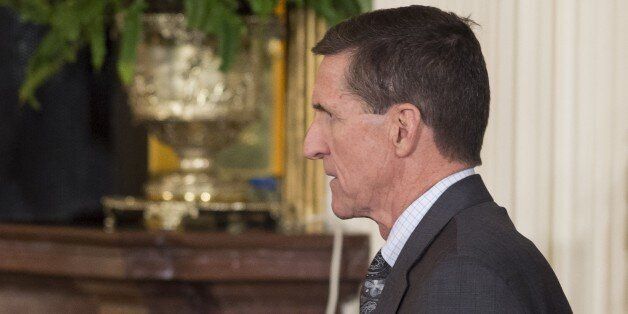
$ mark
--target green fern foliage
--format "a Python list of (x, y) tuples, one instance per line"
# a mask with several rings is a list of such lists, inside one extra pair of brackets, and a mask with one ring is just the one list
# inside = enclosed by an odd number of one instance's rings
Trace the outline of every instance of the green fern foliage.
[[(23, 21), (47, 26), (49, 30), (28, 62), (24, 80), (19, 91), (20, 101), (28, 103), (35, 108), (40, 107), (34, 93), (44, 82), (61, 69), (64, 64), (75, 62), (77, 51), (88, 46), (91, 53), (91, 63), (94, 69), (100, 70), (106, 56), (106, 26), (118, 15), (122, 15), (121, 32), (117, 70), (122, 83), (128, 84), (132, 82), (135, 70), (137, 48), (142, 30), (141, 16), (147, 8), (146, 0), (0, 0), (0, 6), (10, 7), (18, 13)], [(199, 30), (217, 39), (222, 71), (228, 70), (240, 48), (241, 40), (246, 29), (244, 18), (238, 12), (238, 0), (182, 0), (185, 14), (190, 28)], [(351, 16), (370, 10), (370, 0), (288, 0), (289, 4), (310, 7), (331, 25)], [(253, 14), (263, 20), (272, 16), (279, 0), (246, 0)]]

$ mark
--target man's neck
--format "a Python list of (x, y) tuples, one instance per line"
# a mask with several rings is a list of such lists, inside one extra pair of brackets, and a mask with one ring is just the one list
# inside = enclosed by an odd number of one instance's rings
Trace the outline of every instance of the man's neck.
[(445, 164), (437, 165), (430, 167), (425, 167), (411, 171), (404, 170), (398, 173), (407, 174), (396, 181), (395, 186), (388, 190), (384, 204), (380, 205), (379, 210), (373, 213), (374, 214), (371, 218), (377, 222), (380, 230), (380, 233), (384, 239), (387, 239), (389, 233), (395, 222), (413, 201), (417, 199), (437, 183), (443, 179), (453, 174), (471, 167), (466, 164), (449, 162)]

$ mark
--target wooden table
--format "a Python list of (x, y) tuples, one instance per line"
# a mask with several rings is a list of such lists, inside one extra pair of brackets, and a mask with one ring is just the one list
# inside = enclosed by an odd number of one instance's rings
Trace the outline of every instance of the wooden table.
[[(204, 232), (169, 232), (123, 231), (107, 233), (95, 228), (59, 227), (22, 225), (0, 225), (0, 313), (323, 313), (325, 308), (333, 238), (329, 235), (285, 235), (263, 232), (252, 232), (238, 235)], [(352, 235), (344, 237), (341, 267), (340, 300), (355, 296), (368, 264), (368, 237)]]

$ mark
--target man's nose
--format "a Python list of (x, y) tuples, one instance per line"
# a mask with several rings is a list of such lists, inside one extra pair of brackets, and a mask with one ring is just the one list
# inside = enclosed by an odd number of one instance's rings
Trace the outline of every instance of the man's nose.
[(306, 134), (303, 147), (303, 153), (306, 158), (311, 159), (320, 159), (329, 153), (329, 149), (324, 139), (318, 126), (313, 123), (309, 128)]

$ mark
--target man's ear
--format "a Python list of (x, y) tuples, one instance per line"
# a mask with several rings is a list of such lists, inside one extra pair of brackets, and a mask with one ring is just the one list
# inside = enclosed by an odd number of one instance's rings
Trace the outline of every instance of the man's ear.
[(391, 124), (390, 133), (390, 138), (395, 148), (395, 154), (399, 157), (405, 157), (411, 154), (416, 148), (423, 125), (422, 126), (421, 114), (418, 108), (410, 103), (396, 104), (388, 111)]

